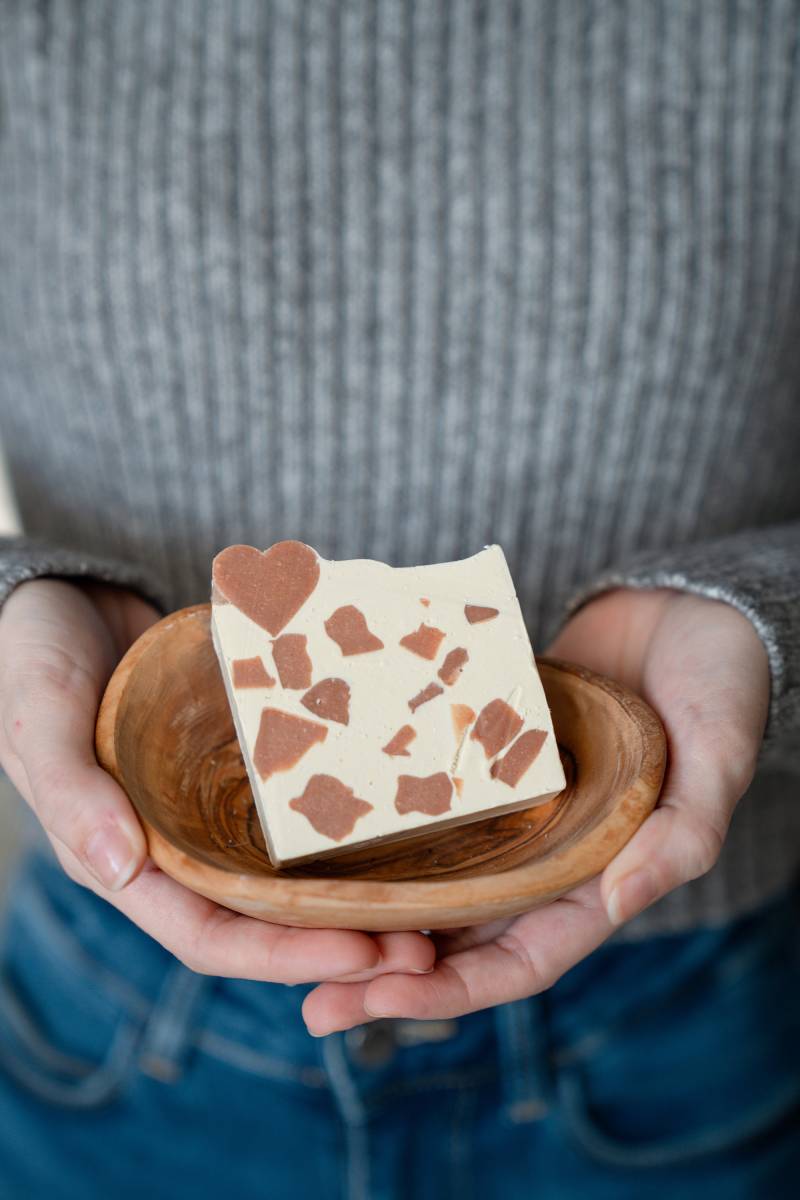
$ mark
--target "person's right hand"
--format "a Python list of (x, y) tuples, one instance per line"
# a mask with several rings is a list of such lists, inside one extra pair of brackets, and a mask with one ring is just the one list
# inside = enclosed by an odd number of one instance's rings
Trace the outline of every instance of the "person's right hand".
[(193, 971), (206, 974), (290, 984), (331, 980), (365, 980), (386, 972), (426, 972), (433, 968), (434, 946), (420, 933), (369, 934), (350, 930), (288, 928), (237, 914), (185, 888), (161, 871), (148, 857), (144, 832), (123, 790), (96, 764), (93, 733), (100, 699), (113, 668), (126, 649), (159, 615), (136, 594), (109, 585), (41, 579), (18, 584), (0, 611), (0, 764), (41, 822), (60, 863), (69, 877), (109, 901)]

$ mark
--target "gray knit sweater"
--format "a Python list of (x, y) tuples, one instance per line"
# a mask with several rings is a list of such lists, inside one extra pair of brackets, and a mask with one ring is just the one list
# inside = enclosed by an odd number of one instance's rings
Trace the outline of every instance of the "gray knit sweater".
[(719, 866), (633, 922), (626, 937), (720, 920), (783, 888), (800, 864), (800, 7), (797, 0), (573, 2), (569, 0), (309, 0), (0, 0), (0, 421), (25, 533), (0, 547), (1, 599), (21, 580), (44, 574), (96, 576), (137, 587), (167, 610), (208, 597), (210, 559), (224, 544), (301, 537), (326, 557), (371, 556), (402, 565), (462, 557), (495, 540), (505, 548), (535, 645), (541, 649), (575, 602), (612, 582), (679, 587), (726, 599), (752, 618), (769, 651), (773, 691), (762, 769), (736, 815)]

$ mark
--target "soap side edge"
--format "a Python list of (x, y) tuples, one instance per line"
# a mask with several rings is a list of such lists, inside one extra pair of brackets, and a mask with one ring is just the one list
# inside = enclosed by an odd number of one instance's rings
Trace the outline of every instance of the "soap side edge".
[(217, 634), (213, 602), (212, 605), (210, 625), (213, 646), (217, 657), (229, 707), (243, 760), (248, 777), (254, 802), (271, 864), (277, 869), (281, 864), (274, 847), (263, 808), (258, 777), (249, 752), (245, 735), (240, 723), (227, 664)]
[(515, 582), (512, 575), (502, 546), (498, 543), (491, 543), (485, 547), (486, 550), (497, 551), (496, 556), (504, 571), (506, 580), (510, 590), (510, 594), (516, 607), (517, 616), (526, 638), (530, 656), (530, 665), (538, 682), (546, 708), (549, 726), (548, 732), (556, 749), (553, 761), (562, 779), (561, 790), (566, 787), (566, 778), (558, 749), (558, 742), (553, 722), (552, 711), (547, 696), (536, 659), (535, 649), (528, 630)]

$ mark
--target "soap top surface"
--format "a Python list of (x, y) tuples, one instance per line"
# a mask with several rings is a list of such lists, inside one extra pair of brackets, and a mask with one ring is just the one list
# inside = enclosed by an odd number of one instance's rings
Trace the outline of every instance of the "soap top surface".
[(550, 716), (512, 580), (501, 547), (493, 545), (464, 560), (398, 569), (372, 559), (326, 560), (302, 542), (286, 540), (264, 550), (232, 545), (215, 557), (212, 572), (212, 634), (270, 855), (276, 864), (320, 856), (365, 842), (407, 835), (439, 823), (464, 821), (545, 799), (561, 790), (565, 783)]

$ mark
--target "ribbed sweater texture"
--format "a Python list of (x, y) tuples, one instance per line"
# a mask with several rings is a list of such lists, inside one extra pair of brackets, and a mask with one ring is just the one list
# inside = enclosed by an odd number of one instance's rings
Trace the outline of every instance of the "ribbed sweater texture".
[(759, 774), (736, 813), (719, 865), (630, 924), (626, 938), (720, 921), (762, 902), (796, 874), (800, 857), (800, 11), (798, 0), (596, 0), (273, 0), (58, 0), (0, 0), (0, 422), (24, 534), (0, 543), (0, 600), (23, 578), (87, 575), (128, 584), (169, 609), (208, 598), (210, 559), (225, 544), (302, 538), (327, 558), (374, 557), (399, 565), (458, 559), (498, 541), (508, 557), (534, 645), (540, 650), (573, 608), (612, 584), (671, 586), (725, 599), (752, 618), (770, 654), (773, 700)]

